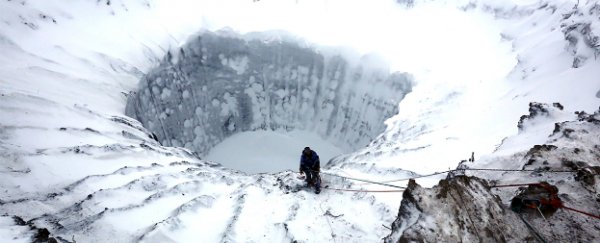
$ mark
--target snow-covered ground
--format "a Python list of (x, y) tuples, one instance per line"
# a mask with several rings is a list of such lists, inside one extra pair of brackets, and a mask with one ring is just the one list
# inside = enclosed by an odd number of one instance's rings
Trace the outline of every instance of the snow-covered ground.
[(289, 132), (275, 131), (258, 131), (238, 133), (228, 138), (213, 148), (204, 159), (219, 163), (226, 167), (250, 173), (279, 172), (286, 170), (298, 171), (300, 155), (303, 148), (307, 146), (317, 152), (323, 164), (336, 156), (345, 153), (341, 149), (324, 140), (318, 135), (310, 132), (294, 130)]
[[(137, 89), (139, 80), (157, 66), (166, 54), (181, 47), (200, 30), (218, 30), (224, 27), (242, 34), (253, 31), (284, 30), (314, 46), (344, 46), (362, 54), (373, 51), (388, 61), (394, 71), (408, 72), (414, 77), (415, 87), (398, 105), (398, 113), (386, 121), (387, 129), (367, 146), (335, 159), (323, 171), (345, 176), (385, 181), (426, 173), (452, 168), (475, 152), (477, 166), (519, 168), (522, 157), (536, 144), (547, 143), (555, 123), (575, 119), (573, 111), (584, 110), (592, 114), (600, 105), (600, 68), (598, 38), (600, 31), (600, 8), (596, 1), (498, 1), (494, 0), (400, 1), (219, 1), (165, 0), (77, 1), (0, 1), (0, 238), (15, 242), (26, 241), (33, 235), (44, 238), (43, 228), (62, 241), (95, 242), (117, 241), (180, 242), (316, 241), (373, 242), (386, 236), (397, 214), (401, 193), (340, 192), (326, 189), (318, 196), (301, 187), (302, 182), (291, 172), (248, 175), (205, 161), (189, 149), (161, 146), (139, 122), (124, 115), (129, 92)], [(294, 170), (301, 148), (311, 146), (324, 153), (335, 149), (319, 148), (322, 138), (285, 146), (287, 142), (304, 140), (304, 135), (276, 142), (271, 138), (284, 136), (272, 133), (266, 137), (272, 147), (281, 148), (281, 156), (289, 157)], [(565, 109), (524, 124), (527, 128), (519, 132), (516, 123), (532, 101), (548, 103), (560, 102)], [(324, 184), (332, 189), (353, 188), (380, 190), (382, 186), (352, 182), (323, 175)], [(251, 136), (252, 146), (231, 145), (222, 150), (241, 155), (235, 147), (254, 148), (258, 136)], [(597, 148), (597, 139), (582, 136), (584, 147)], [(420, 184), (434, 185), (438, 178), (417, 179)], [(489, 174), (486, 179), (499, 180), (503, 175)], [(570, 141), (562, 140), (555, 145), (568, 147)]]
[[(473, 151), (476, 158), (493, 152), (502, 139), (518, 132), (514, 124), (515, 118), (527, 113), (528, 102), (561, 103), (569, 114), (579, 110), (594, 112), (600, 105), (600, 99), (597, 94), (600, 89), (600, 73), (597, 42), (589, 41), (599, 35), (597, 6), (593, 0), (574, 8), (576, 1), (551, 1), (547, 3), (529, 2), (518, 2), (516, 6), (506, 2), (480, 1), (464, 5), (466, 9), (474, 8), (495, 17), (494, 21), (486, 23), (488, 32), (495, 29), (495, 33), (485, 33), (471, 32), (465, 36), (478, 35), (497, 39), (477, 42), (472, 50), (462, 49), (464, 53), (476, 52), (485, 54), (473, 63), (456, 60), (458, 68), (455, 74), (453, 65), (441, 71), (433, 70), (428, 73), (414, 72), (417, 83), (410, 94), (400, 103), (398, 115), (386, 121), (387, 130), (368, 147), (335, 162), (343, 165), (345, 160), (352, 164), (357, 161), (378, 167), (391, 168), (400, 167), (422, 173), (427, 173), (452, 168), (461, 160), (468, 159)], [(531, 139), (517, 145), (518, 149), (524, 150), (542, 141)], [(579, 53), (584, 56), (585, 64), (574, 68)], [(555, 122), (565, 121), (565, 117), (557, 117), (545, 124), (551, 126)], [(591, 29), (585, 29), (581, 35), (582, 25)], [(470, 55), (460, 53), (451, 57)], [(568, 38), (576, 39), (569, 43)]]

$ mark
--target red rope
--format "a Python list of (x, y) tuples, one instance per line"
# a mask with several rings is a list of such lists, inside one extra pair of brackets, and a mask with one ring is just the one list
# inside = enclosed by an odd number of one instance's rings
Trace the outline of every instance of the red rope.
[(359, 192), (402, 192), (405, 190), (366, 190), (348, 189), (330, 188), (323, 188), (323, 189), (339, 191)]
[(559, 197), (558, 199), (556, 188), (551, 187), (550, 184), (546, 183), (529, 183), (527, 184), (513, 184), (501, 185), (489, 186), (492, 187), (512, 187), (525, 186), (529, 186), (533, 185), (538, 186), (545, 188), (548, 192), (552, 194), (550, 198), (548, 199), (541, 199), (539, 203), (544, 204), (550, 206), (554, 208), (561, 208), (572, 211), (580, 213), (600, 220), (600, 216), (572, 208), (564, 206), (561, 201)]
[(597, 219), (600, 219), (600, 216), (599, 215), (595, 215), (590, 213), (578, 210), (573, 208), (567, 207), (563, 205), (562, 208), (573, 211), (589, 216)]

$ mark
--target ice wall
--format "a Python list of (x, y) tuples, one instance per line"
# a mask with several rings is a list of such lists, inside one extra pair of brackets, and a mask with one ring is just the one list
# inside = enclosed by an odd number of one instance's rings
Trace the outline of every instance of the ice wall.
[(162, 144), (170, 146), (183, 146), (202, 154), (227, 137), (237, 132), (259, 130), (312, 130), (341, 148), (352, 149), (364, 146), (385, 129), (384, 120), (397, 113), (397, 104), (411, 89), (411, 77), (406, 74), (396, 73), (390, 74), (386, 66), (377, 65), (369, 58), (350, 60), (342, 55), (325, 55), (311, 48), (301, 46), (289, 41), (269, 41), (259, 38), (247, 38), (208, 32), (197, 36), (177, 51), (168, 53), (159, 66), (142, 78), (138, 91), (130, 93), (125, 114), (140, 120), (150, 130), (155, 133)]

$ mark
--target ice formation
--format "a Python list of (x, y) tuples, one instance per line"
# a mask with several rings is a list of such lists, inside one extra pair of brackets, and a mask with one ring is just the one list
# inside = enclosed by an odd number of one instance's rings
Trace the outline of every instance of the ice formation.
[(348, 150), (363, 147), (385, 129), (384, 121), (397, 113), (397, 105), (411, 89), (411, 75), (400, 73), (391, 74), (386, 66), (377, 65), (385, 62), (366, 56), (357, 63), (341, 55), (326, 55), (308, 47), (303, 47), (291, 41), (250, 39), (239, 36), (206, 32), (199, 35), (179, 49), (168, 53), (159, 66), (143, 77), (139, 89), (129, 96), (126, 114), (137, 119), (156, 135), (163, 145), (184, 147), (202, 154), (226, 138), (238, 132), (262, 130), (278, 130), (283, 131), (300, 130), (317, 133), (339, 147)]

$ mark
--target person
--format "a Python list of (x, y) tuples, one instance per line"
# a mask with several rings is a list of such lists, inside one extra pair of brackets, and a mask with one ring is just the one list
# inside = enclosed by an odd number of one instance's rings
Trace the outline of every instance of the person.
[(315, 194), (319, 194), (321, 190), (321, 182), (319, 174), (320, 170), (320, 160), (318, 154), (314, 151), (309, 148), (311, 147), (305, 147), (302, 153), (300, 161), (300, 174), (306, 174), (306, 181), (308, 186), (315, 186)]

